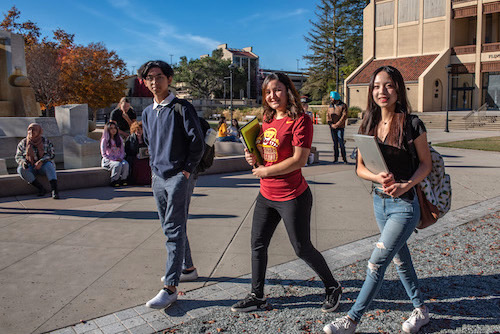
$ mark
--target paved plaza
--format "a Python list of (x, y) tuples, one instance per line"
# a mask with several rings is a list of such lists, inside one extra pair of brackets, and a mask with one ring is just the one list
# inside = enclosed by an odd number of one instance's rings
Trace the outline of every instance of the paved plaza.
[[(82, 189), (62, 192), (60, 201), (32, 196), (0, 198), (0, 280), (2, 288), (0, 294), (0, 333), (40, 333), (54, 331), (58, 333), (153, 333), (178, 324), (209, 316), (213, 308), (230, 305), (249, 290), (250, 254), (250, 230), (254, 202), (259, 188), (258, 181), (249, 172), (201, 176), (192, 199), (188, 230), (194, 261), (200, 275), (199, 281), (180, 284), (179, 290), (186, 293), (175, 306), (165, 312), (149, 310), (141, 306), (160, 290), (165, 263), (164, 237), (158, 222), (154, 201), (149, 187), (131, 187), (116, 189), (108, 187)], [(369, 184), (356, 177), (353, 165), (332, 164), (333, 156), (330, 135), (326, 126), (315, 126), (314, 146), (320, 151), (320, 163), (303, 169), (312, 191), (314, 200), (311, 226), (313, 243), (325, 256), (333, 271), (367, 258), (378, 233), (373, 216)], [(453, 195), (452, 210), (436, 228), (427, 229), (416, 235), (415, 243), (494, 212), (500, 205), (500, 188), (497, 184), (500, 173), (500, 153), (438, 148), (444, 157), (448, 172), (452, 179)], [(295, 255), (281, 223), (273, 238), (269, 253), (269, 270), (271, 291), (287, 280), (306, 280), (314, 275)], [(429, 130), (429, 140), (436, 142), (492, 136), (493, 132)], [(347, 138), (358, 129), (358, 124), (347, 128)], [(348, 152), (352, 151), (353, 141), (347, 141)]]

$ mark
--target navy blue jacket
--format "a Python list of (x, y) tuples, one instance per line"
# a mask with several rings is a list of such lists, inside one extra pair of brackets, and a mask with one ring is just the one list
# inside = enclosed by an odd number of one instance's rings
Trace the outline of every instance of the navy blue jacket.
[[(204, 138), (196, 111), (192, 105), (186, 100), (174, 98), (172, 102), (158, 111), (153, 109), (153, 104), (146, 107), (142, 113), (143, 131), (143, 137), (149, 148), (151, 169), (154, 174), (165, 179), (170, 177), (184, 170), (192, 174), (202, 157), (204, 150)], [(180, 113), (173, 108), (176, 103), (182, 104), (182, 112)]]

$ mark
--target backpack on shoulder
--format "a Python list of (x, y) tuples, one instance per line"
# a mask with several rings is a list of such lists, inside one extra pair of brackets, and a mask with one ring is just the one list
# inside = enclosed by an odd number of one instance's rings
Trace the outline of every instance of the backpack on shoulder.
[[(205, 171), (212, 166), (214, 161), (215, 155), (215, 145), (208, 145), (205, 139), (207, 135), (211, 128), (208, 122), (202, 117), (198, 117), (205, 142), (205, 146), (203, 155), (196, 169), (196, 173), (200, 173)], [(179, 101), (174, 104), (174, 110), (182, 116), (182, 105)]]
[[(416, 229), (423, 229), (436, 223), (438, 219), (443, 217), (450, 209), (451, 205), (452, 192), (451, 187), (451, 180), (449, 175), (445, 173), (444, 159), (429, 143), (429, 147), (431, 155), (432, 165), (432, 169), (428, 176), (415, 187), (419, 201), (421, 213), (421, 219)], [(406, 144), (412, 158), (412, 164), (415, 171), (418, 167), (419, 162), (417, 153), (414, 144), (410, 138), (409, 133), (411, 130), (411, 117), (408, 117), (408, 121), (406, 126), (405, 137)]]

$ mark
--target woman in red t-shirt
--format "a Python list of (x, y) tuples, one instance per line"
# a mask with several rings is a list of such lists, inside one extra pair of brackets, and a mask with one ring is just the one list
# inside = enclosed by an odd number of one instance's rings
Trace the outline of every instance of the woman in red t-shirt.
[[(233, 312), (246, 312), (268, 307), (264, 295), (264, 286), (270, 240), (279, 222), (283, 219), (288, 235), (296, 254), (308, 264), (318, 275), (325, 285), (326, 297), (321, 310), (327, 312), (333, 311), (338, 307), (341, 296), (341, 286), (334, 278), (323, 256), (313, 246), (310, 239), (310, 219), (312, 203), (312, 195), (307, 183), (301, 172), (301, 168), (307, 162), (313, 138), (313, 128), (311, 118), (304, 114), (298, 92), (289, 78), (283, 73), (274, 73), (266, 77), (262, 86), (263, 104), (263, 123), (261, 132), (256, 141), (257, 146), (264, 161), (264, 165), (259, 165), (252, 170), (253, 174), (260, 178), (260, 192), (257, 198), (253, 217), (251, 237), (252, 259), (252, 291), (247, 297), (232, 306)], [(248, 164), (255, 166), (258, 159), (246, 150), (245, 155)]]

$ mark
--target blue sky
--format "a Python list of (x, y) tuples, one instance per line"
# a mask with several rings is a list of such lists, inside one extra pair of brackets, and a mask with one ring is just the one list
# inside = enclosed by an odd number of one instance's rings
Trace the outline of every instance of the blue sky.
[(33, 20), (42, 30), (42, 34), (52, 36), (52, 31), (59, 28), (75, 35), (75, 41), (80, 44), (87, 44), (91, 42), (103, 42), (108, 49), (115, 50), (126, 63), (130, 71), (150, 59), (162, 59), (170, 62), (171, 54), (174, 63), (182, 56), (193, 58), (209, 53), (219, 44), (226, 43), (232, 48), (254, 47), (253, 51), (260, 57), (261, 68), (297, 71), (297, 58), (301, 69), (307, 65), (302, 58), (307, 52), (307, 45), (303, 37), (311, 28), (309, 20), (314, 18), (315, 1), (282, 0), (226, 1), (189, 1), (85, 0), (46, 1), (34, 0), (2, 0), (2, 16), (14, 5), (22, 12), (20, 21)]

